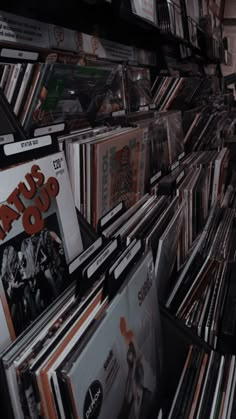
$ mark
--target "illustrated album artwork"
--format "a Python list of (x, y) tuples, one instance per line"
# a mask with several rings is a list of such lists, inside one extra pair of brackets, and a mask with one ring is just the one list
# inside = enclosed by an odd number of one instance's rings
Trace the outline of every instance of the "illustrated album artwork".
[(63, 152), (11, 168), (0, 173), (1, 182), (0, 201), (0, 263), (1, 287), (0, 294), (7, 323), (12, 340), (19, 335), (34, 319), (58, 297), (68, 284), (67, 264), (77, 256), (82, 250), (82, 242)]
[(74, 417), (110, 419), (110, 413), (114, 412), (113, 419), (146, 419), (155, 398), (158, 384), (159, 362), (158, 346), (160, 346), (158, 319), (158, 305), (155, 285), (153, 260), (150, 252), (142, 260), (131, 276), (129, 282), (108, 309), (105, 317), (95, 331), (84, 349), (79, 348), (77, 357), (75, 352), (71, 353), (73, 362), (68, 361), (61, 371), (69, 387)]

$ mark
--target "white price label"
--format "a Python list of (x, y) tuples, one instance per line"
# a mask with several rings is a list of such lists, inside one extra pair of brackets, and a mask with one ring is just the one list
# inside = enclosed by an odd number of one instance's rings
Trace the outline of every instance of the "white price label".
[(23, 141), (15, 142), (10, 144), (6, 144), (4, 147), (4, 151), (5, 155), (9, 156), (12, 155), (17, 154), (39, 148), (51, 145), (52, 144), (52, 140), (50, 136), (45, 136), (38, 138), (30, 139)]
[(50, 126), (43, 127), (35, 129), (34, 134), (35, 137), (42, 136), (53, 133), (63, 131), (65, 128), (65, 124), (63, 123), (59, 124), (58, 124)]

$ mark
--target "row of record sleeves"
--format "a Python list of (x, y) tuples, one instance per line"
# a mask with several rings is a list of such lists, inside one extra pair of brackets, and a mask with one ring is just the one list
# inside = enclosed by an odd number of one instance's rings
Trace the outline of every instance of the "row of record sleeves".
[[(2, 196), (0, 209), (1, 229), (1, 350), (1, 377), (7, 418), (41, 418), (90, 416), (95, 408), (102, 419), (110, 418), (111, 412), (115, 418), (123, 418), (130, 414), (146, 418), (158, 399), (160, 374), (162, 366), (162, 340), (160, 334), (160, 317), (157, 300), (164, 298), (172, 284), (172, 275), (185, 269), (197, 245), (201, 226), (194, 225), (200, 214), (192, 216), (201, 198), (206, 219), (212, 205), (223, 200), (227, 182), (222, 182), (228, 158), (228, 151), (225, 147), (220, 151), (192, 153), (183, 158), (181, 165), (171, 172), (172, 179), (161, 179), (157, 188), (159, 196), (146, 194), (128, 205), (118, 201), (115, 206), (106, 209), (98, 220), (98, 237), (89, 248), (84, 250), (74, 204), (64, 154), (61, 152), (2, 170), (0, 176)], [(111, 135), (141, 135), (143, 128), (128, 129), (120, 128), (117, 133), (115, 127)], [(221, 241), (222, 233), (229, 230), (228, 210), (217, 236), (223, 253), (225, 241)], [(169, 192), (163, 195), (161, 187)], [(98, 355), (97, 347), (103, 348)], [(187, 174), (182, 175), (184, 166)], [(186, 202), (183, 197), (187, 191)], [(113, 153), (108, 152), (109, 159)], [(132, 393), (132, 403), (129, 397)]]
[(183, 77), (178, 78), (170, 77), (157, 77), (152, 85), (150, 69), (142, 67), (124, 66), (105, 61), (100, 61), (78, 56), (74, 63), (66, 64), (66, 54), (63, 53), (41, 57), (42, 61), (37, 63), (29, 62), (13, 62), (5, 57), (0, 65), (0, 86), (14, 114), (27, 135), (45, 135), (43, 128), (66, 123), (67, 132), (73, 130), (116, 117), (120, 117), (135, 112), (146, 112), (150, 109), (155, 109), (159, 111), (180, 110), (184, 111), (208, 104), (211, 94), (224, 98), (219, 79), (214, 77), (193, 78)]
[(178, 319), (189, 327), (211, 347), (218, 350), (223, 351), (230, 352), (235, 350), (235, 339), (236, 327), (234, 315), (235, 303), (235, 208), (213, 208), (203, 231), (195, 242), (191, 253), (183, 269), (174, 281), (166, 299), (166, 306)]
[[(5, 187), (3, 202), (11, 203), (11, 210), (5, 204), (1, 204), (0, 213), (5, 235), (1, 244), (1, 312), (1, 387), (6, 410), (4, 418), (46, 418), (90, 416), (94, 408), (101, 418), (110, 418), (111, 412), (114, 418), (125, 418), (129, 413), (146, 419), (158, 400), (162, 361), (162, 344), (158, 303), (158, 289), (164, 288), (168, 272), (159, 273), (159, 266), (165, 266), (166, 253), (173, 260), (169, 266), (172, 271), (176, 256), (178, 240), (183, 223), (183, 205), (179, 205), (178, 198), (145, 196), (129, 209), (125, 209), (124, 204), (119, 204), (100, 219), (99, 230), (101, 234), (87, 249), (83, 249), (74, 214), (74, 209), (63, 152), (52, 155), (1, 171), (2, 183)], [(6, 341), (7, 329), (13, 344)], [(25, 222), (33, 215), (36, 223)], [(12, 229), (8, 232), (10, 216)], [(4, 217), (4, 212), (9, 211), (6, 221)]]
[[(146, 195), (127, 210), (121, 202), (101, 217), (98, 224), (101, 235), (77, 257), (71, 257), (69, 267), (70, 278), (65, 291), (59, 287), (59, 275), (54, 275), (55, 268), (47, 258), (52, 239), (60, 246), (61, 261), (57, 260), (56, 268), (61, 271), (63, 255), (60, 239), (63, 235), (60, 231), (65, 199), (68, 225), (74, 222), (68, 212), (69, 198), (68, 185), (62, 185), (62, 177), (68, 176), (62, 165), (63, 154), (59, 153), (34, 162), (34, 168), (28, 163), (3, 171), (1, 175), (11, 179), (9, 170), (14, 170), (17, 180), (31, 167), (31, 175), (38, 183), (42, 180), (40, 173), (46, 174), (45, 164), (56, 169), (56, 179), (60, 180), (61, 200), (57, 199), (57, 216), (59, 223), (56, 229), (55, 214), (46, 215), (44, 228), (39, 234), (27, 239), (21, 234), (2, 245), (3, 256), (9, 258), (11, 271), (4, 275), (17, 274), (12, 270), (19, 269), (20, 276), (9, 286), (9, 277), (1, 278), (9, 306), (8, 321), (10, 316), (18, 338), (1, 353), (1, 376), (7, 408), (6, 417), (23, 418), (47, 418), (89, 416), (94, 408), (101, 418), (109, 418), (112, 412), (114, 418), (123, 418), (130, 414), (147, 418), (158, 398), (160, 374), (162, 367), (162, 342), (160, 334), (160, 315), (158, 309), (158, 297), (166, 293), (171, 273), (185, 266), (177, 256), (184, 228), (184, 203), (178, 197)], [(39, 267), (35, 267), (34, 280), (28, 272), (33, 250), (38, 255), (35, 264), (41, 264), (44, 278)], [(41, 307), (41, 315), (37, 319), (27, 317), (32, 309), (32, 303)], [(26, 319), (25, 326), (30, 325), (23, 333), (16, 328)], [(12, 247), (21, 241), (21, 250), (14, 255)], [(26, 305), (29, 310), (19, 323), (19, 315)], [(42, 309), (49, 305), (49, 288), (54, 302), (47, 311)], [(64, 221), (64, 235), (71, 234)], [(17, 295), (9, 292), (16, 285)], [(18, 257), (20, 265), (11, 260)], [(66, 186), (67, 196), (63, 195)]]
[(180, 418), (221, 418), (233, 419), (236, 413), (235, 408), (236, 397), (235, 396), (236, 373), (235, 366), (235, 355), (221, 355), (213, 351), (205, 351), (198, 347), (190, 345), (186, 360), (172, 404), (170, 411), (163, 416), (169, 419)]
[[(184, 204), (176, 197), (146, 195), (129, 209), (125, 209), (124, 204), (120, 203), (99, 220), (99, 230), (101, 235), (77, 257), (70, 256), (69, 278), (65, 281), (66, 275), (62, 270), (63, 258), (61, 238), (65, 239), (60, 231), (65, 199), (68, 226), (63, 224), (65, 237), (72, 233), (69, 228), (75, 222), (68, 213), (69, 187), (62, 183), (62, 177), (67, 177), (59, 163), (64, 155), (59, 153), (35, 162), (47, 179), (45, 165), (57, 167), (61, 190), (61, 200), (57, 197), (57, 225), (54, 214), (46, 214), (44, 229), (27, 239), (24, 232), (19, 234), (19, 227), (12, 232), (17, 235), (1, 245), (3, 274), (7, 257), (9, 269), (1, 279), (4, 290), (1, 294), (1, 301), (7, 300), (3, 308), (1, 325), (3, 329), (4, 312), (7, 325), (11, 322), (18, 336), (9, 347), (5, 342), (5, 349), (1, 354), (1, 379), (6, 405), (6, 418), (47, 418), (89, 416), (95, 407), (101, 418), (109, 418), (112, 412), (114, 418), (124, 418), (130, 413), (146, 418), (158, 399), (160, 374), (162, 369), (162, 344), (158, 298), (165, 294), (170, 284), (171, 274), (177, 270), (185, 271), (198, 244), (196, 240), (189, 252), (186, 265), (178, 261), (178, 251), (184, 227)], [(10, 171), (17, 169), (17, 179), (31, 167), (31, 162), (3, 171), (1, 176), (10, 177)], [(221, 243), (220, 251), (216, 242), (214, 248), (217, 254), (224, 251), (224, 241), (219, 231), (216, 241)], [(30, 171), (35, 180), (42, 181), (39, 170), (34, 167)], [(55, 244), (60, 248), (55, 265), (48, 258), (55, 258)], [(35, 264), (34, 279), (29, 271), (32, 263), (32, 253)], [(36, 320), (32, 310), (39, 307), (41, 314)], [(14, 253), (14, 248), (21, 243), (20, 251)], [(227, 231), (227, 225), (221, 225), (221, 231)], [(67, 282), (59, 288), (61, 280)], [(73, 248), (74, 254), (80, 250)], [(208, 219), (213, 220), (215, 213)], [(132, 393), (132, 403), (129, 397)]]
[[(158, 396), (158, 386), (162, 364), (162, 341), (160, 335), (160, 317), (158, 309), (158, 296), (165, 295), (171, 273), (181, 268), (186, 257), (180, 258), (179, 252), (184, 226), (185, 205), (178, 197), (146, 195), (128, 209), (120, 202), (99, 219), (98, 228), (101, 235), (84, 252), (74, 207), (64, 155), (60, 152), (49, 156), (0, 171), (1, 183), (4, 187), (0, 213), (2, 226), (1, 233), (1, 350), (1, 377), (7, 418), (30, 418), (77, 417), (96, 408), (102, 418), (109, 418), (112, 410), (114, 417), (123, 418), (134, 411), (146, 418)], [(207, 157), (203, 152), (198, 154), (199, 161)], [(132, 403), (127, 401), (131, 390), (133, 396)], [(97, 346), (104, 348), (98, 353)], [(96, 395), (96, 403), (91, 401)]]
[[(82, 275), (86, 273), (92, 285), (82, 299), (75, 298), (75, 287), (73, 283), (38, 321), (1, 354), (2, 387), (7, 405), (6, 418), (28, 418), (89, 417), (94, 412), (102, 418), (123, 418), (132, 413), (146, 418), (155, 405), (160, 377), (161, 360), (160, 347), (160, 321), (152, 255), (150, 251), (142, 253), (139, 241), (133, 241), (128, 248), (122, 250), (115, 239), (104, 245), (99, 238), (77, 259), (76, 264)], [(104, 292), (106, 282), (112, 280), (123, 284), (112, 300)]]
[[(185, 155), (183, 136), (181, 126), (181, 116), (179, 112), (160, 114), (155, 118), (138, 122), (138, 127), (116, 127), (110, 128), (106, 127), (81, 131), (72, 135), (59, 137), (60, 148), (65, 151), (76, 207), (95, 229), (99, 219), (108, 211), (123, 201), (128, 208), (134, 204), (147, 192), (154, 194), (175, 196), (179, 195), (180, 199), (191, 205), (187, 211), (189, 215), (185, 222), (193, 226), (193, 231), (186, 238), (186, 248), (188, 248), (194, 238), (201, 229), (211, 207), (222, 199), (228, 182), (227, 173), (229, 158), (229, 152), (227, 148), (217, 148), (211, 151), (195, 151)], [(184, 197), (187, 192), (188, 199)]]

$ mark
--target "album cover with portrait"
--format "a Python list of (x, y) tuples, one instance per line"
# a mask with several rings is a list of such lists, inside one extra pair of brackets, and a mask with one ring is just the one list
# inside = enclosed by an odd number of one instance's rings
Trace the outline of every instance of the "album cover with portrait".
[(2, 171), (0, 175), (1, 188), (0, 195), (0, 296), (10, 334), (12, 339), (19, 335), (33, 321), (56, 299), (69, 283), (69, 278), (67, 272), (67, 264), (73, 260), (82, 250), (82, 242), (67, 170), (63, 153), (56, 154)]
[(73, 417), (88, 418), (110, 419), (112, 411), (112, 419), (146, 419), (157, 395), (160, 373), (160, 351), (161, 346), (158, 305), (152, 255), (148, 253), (134, 269), (129, 278), (128, 282), (107, 310), (106, 316), (97, 327), (90, 340), (86, 344), (83, 349), (79, 348), (77, 358), (72, 350), (73, 363), (68, 360), (59, 375), (64, 375), (64, 382), (68, 385), (73, 411)]

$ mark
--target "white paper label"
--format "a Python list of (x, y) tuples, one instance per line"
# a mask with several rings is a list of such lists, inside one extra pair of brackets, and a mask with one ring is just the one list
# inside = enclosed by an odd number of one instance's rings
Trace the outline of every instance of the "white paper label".
[(15, 43), (23, 45), (27, 45), (40, 47), (49, 48), (48, 25), (44, 23), (31, 19), (26, 18), (9, 13), (1, 11), (0, 14), (0, 42), (8, 42)]
[(61, 123), (61, 124), (52, 125), (52, 126), (43, 127), (35, 129), (34, 134), (35, 137), (42, 136), (53, 133), (57, 132), (62, 131), (65, 129), (65, 123)]
[(85, 261), (102, 245), (102, 238), (100, 237), (99, 239), (95, 241), (92, 245), (69, 265), (69, 271), (70, 275), (72, 273)]
[(104, 251), (94, 263), (89, 267), (87, 273), (89, 279), (96, 271), (109, 257), (113, 251), (115, 251), (118, 245), (118, 244), (117, 240), (114, 240), (109, 247), (104, 250)]
[(170, 170), (172, 171), (179, 166), (179, 161), (177, 161), (171, 165), (171, 169)]
[(154, 23), (156, 22), (155, 7), (155, 1), (153, 0), (132, 0), (132, 4), (134, 13), (141, 17), (150, 21)]
[(13, 134), (7, 134), (5, 135), (0, 135), (0, 145), (6, 144), (14, 142), (14, 138)]
[(178, 160), (180, 160), (185, 157), (185, 152), (184, 152), (180, 154), (178, 158)]
[(183, 178), (185, 174), (184, 169), (177, 178), (176, 180), (176, 184), (178, 184), (182, 178)]
[(154, 175), (150, 180), (151, 185), (153, 183), (161, 177), (162, 173), (162, 171), (160, 171)]
[(142, 111), (148, 111), (149, 110), (149, 106), (140, 106), (139, 110)]
[(86, 34), (83, 34), (83, 48), (84, 52), (98, 56), (100, 58), (106, 58), (111, 59), (115, 61), (126, 61), (134, 59), (134, 48), (129, 46), (117, 43)]
[(113, 217), (122, 210), (122, 203), (120, 203), (114, 208), (106, 215), (101, 219), (101, 227), (102, 227), (112, 219), (112, 217)]
[(38, 59), (38, 53), (34, 52), (19, 50), (10, 49), (6, 48), (3, 48), (0, 53), (1, 57), (8, 58), (20, 59), (24, 60), (35, 61)]
[(154, 104), (150, 104), (149, 107), (151, 109), (156, 109), (156, 105)]
[(50, 136), (44, 136), (46, 137), (41, 137), (27, 140), (5, 145), (4, 148), (5, 155), (8, 156), (21, 153), (27, 151), (51, 145), (52, 144), (52, 140)]
[(121, 110), (119, 111), (113, 112), (112, 115), (113, 117), (124, 116), (125, 114), (125, 110)]
[(141, 248), (141, 241), (139, 240), (131, 249), (129, 253), (126, 256), (121, 262), (117, 268), (115, 269), (114, 274), (115, 279), (117, 279), (125, 269)]

